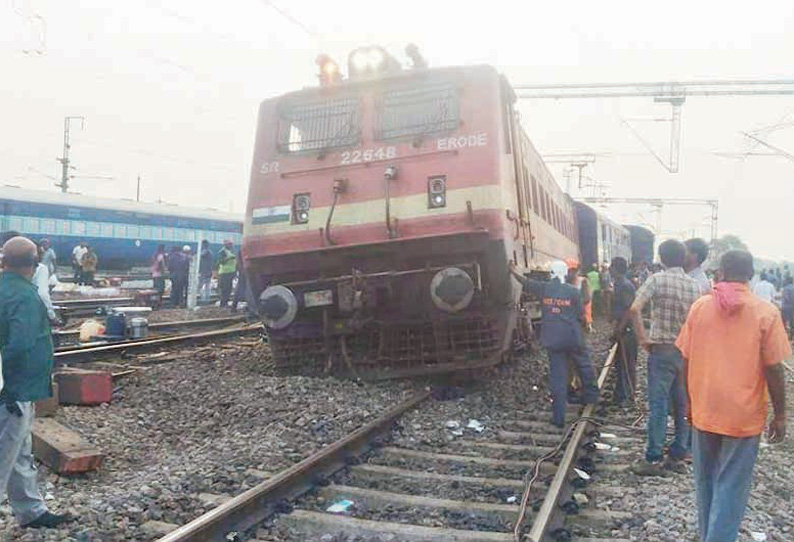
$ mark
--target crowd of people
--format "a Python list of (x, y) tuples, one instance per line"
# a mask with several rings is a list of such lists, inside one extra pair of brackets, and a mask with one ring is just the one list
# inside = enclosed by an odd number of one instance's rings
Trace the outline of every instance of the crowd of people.
[[(647, 351), (647, 434), (645, 456), (631, 468), (639, 476), (670, 476), (689, 473), (688, 462), (693, 464), (701, 542), (730, 542), (737, 539), (752, 484), (752, 473), (765, 427), (769, 443), (781, 442), (786, 432), (786, 413), (784, 363), (793, 354), (783, 321), (791, 324), (794, 296), (789, 271), (766, 271), (751, 285), (755, 272), (751, 253), (735, 249), (723, 254), (713, 281), (703, 269), (710, 248), (701, 238), (685, 241), (667, 240), (659, 246), (660, 265), (652, 267), (642, 263), (632, 268), (624, 258), (614, 258), (606, 271), (595, 266), (582, 277), (577, 262), (553, 262), (550, 282), (528, 279), (511, 268), (511, 274), (522, 283), (524, 290), (541, 298), (542, 314), (540, 341), (549, 354), (549, 386), (553, 402), (552, 423), (562, 428), (569, 395), (584, 404), (596, 403), (599, 397), (595, 373), (582, 333), (592, 324), (587, 307), (597, 298), (613, 325), (611, 338), (617, 343), (613, 362), (618, 369), (613, 400), (620, 407), (636, 401), (638, 348)], [(674, 434), (671, 442), (666, 442), (667, 418), (673, 418)], [(571, 389), (570, 367), (581, 383), (578, 391)], [(773, 416), (767, 421), (767, 392), (773, 407)]]
[[(213, 275), (217, 278), (221, 307), (231, 307), (232, 312), (236, 311), (241, 301), (248, 301), (250, 297), (245, 273), (242, 266), (243, 261), (240, 251), (235, 251), (234, 243), (230, 240), (225, 240), (217, 255), (213, 255), (208, 241), (204, 239), (200, 244), (198, 258), (198, 292), (202, 302), (209, 303), (211, 299)], [(162, 298), (166, 289), (166, 280), (171, 280), (170, 301), (174, 307), (186, 307), (187, 296), (191, 262), (194, 256), (190, 246), (186, 245), (181, 248), (173, 246), (167, 254), (165, 245), (159, 245), (152, 258), (151, 269), (154, 287)]]

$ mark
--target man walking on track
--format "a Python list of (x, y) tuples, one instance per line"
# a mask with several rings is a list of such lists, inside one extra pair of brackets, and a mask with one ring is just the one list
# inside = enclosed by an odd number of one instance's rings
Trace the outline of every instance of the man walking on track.
[(17, 236), (10, 239), (3, 245), (3, 272), (0, 276), (0, 348), (2, 355), (2, 390), (0, 394), (0, 501), (5, 494), (18, 521), (25, 527), (53, 527), (72, 520), (69, 516), (50, 513), (38, 488), (37, 473), (32, 453), (31, 431), (35, 414), (33, 402), (52, 396), (51, 375), (53, 363), (53, 348), (50, 325), (46, 310), (31, 279), (37, 264), (37, 246), (27, 238)]
[(614, 402), (621, 406), (634, 402), (636, 385), (636, 365), (638, 350), (637, 340), (632, 326), (630, 308), (635, 300), (636, 288), (626, 276), (628, 271), (628, 264), (625, 258), (617, 257), (611, 261), (610, 271), (614, 284), (614, 291), (611, 318), (615, 325), (612, 336), (613, 340), (618, 343), (615, 361), (617, 368), (617, 382), (615, 391)]
[(749, 252), (734, 250), (726, 253), (720, 262), (724, 280), (715, 286), (713, 295), (703, 297), (694, 304), (676, 342), (685, 360), (687, 389), (691, 407), (690, 419), (693, 425), (692, 446), (698, 507), (700, 538), (702, 542), (731, 542), (736, 541), (752, 483), (752, 473), (766, 419), (768, 388), (775, 414), (769, 425), (768, 436), (770, 444), (782, 441), (786, 432), (784, 362), (792, 353), (779, 312), (773, 305), (753, 295), (747, 285), (753, 274), (753, 258)]
[(510, 272), (523, 286), (523, 290), (541, 299), (542, 317), (540, 342), (547, 349), (550, 365), (550, 387), (553, 403), (553, 424), (558, 427), (564, 427), (567, 402), (568, 374), (568, 361), (572, 360), (582, 382), (583, 390), (582, 403), (591, 404), (598, 402), (599, 393), (595, 372), (585, 345), (580, 323), (583, 317), (583, 311), (579, 290), (565, 281), (568, 270), (567, 265), (561, 261), (556, 261), (551, 265), (551, 281), (543, 282), (527, 278), (519, 274), (511, 264)]
[[(636, 298), (630, 309), (639, 344), (648, 351), (648, 398), (650, 414), (647, 425), (647, 445), (645, 459), (634, 465), (633, 469), (636, 474), (650, 476), (665, 476), (668, 470), (684, 474), (687, 468), (683, 462), (689, 451), (690, 430), (686, 418), (686, 398), (682, 356), (675, 343), (692, 305), (700, 296), (700, 289), (696, 281), (683, 272), (687, 248), (677, 240), (667, 240), (659, 246), (660, 258), (666, 269), (649, 277), (636, 293)], [(675, 423), (675, 438), (669, 449), (668, 458), (663, 462), (663, 446), (666, 432), (667, 418), (672, 409)], [(641, 312), (648, 302), (652, 303), (650, 333), (646, 339)]]

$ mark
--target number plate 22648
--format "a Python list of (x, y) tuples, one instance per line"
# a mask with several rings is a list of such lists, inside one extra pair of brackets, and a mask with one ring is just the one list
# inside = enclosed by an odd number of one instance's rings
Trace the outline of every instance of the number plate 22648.
[(327, 306), (333, 304), (333, 295), (331, 290), (318, 290), (320, 291), (304, 292), (304, 306), (308, 308), (310, 307)]

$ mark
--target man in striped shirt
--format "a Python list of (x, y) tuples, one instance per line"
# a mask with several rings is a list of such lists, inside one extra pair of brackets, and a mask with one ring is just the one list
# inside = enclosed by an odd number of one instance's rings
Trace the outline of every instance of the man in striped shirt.
[[(685, 273), (686, 246), (677, 240), (668, 240), (659, 245), (659, 256), (666, 269), (649, 277), (639, 289), (630, 310), (639, 344), (648, 351), (648, 399), (650, 413), (647, 426), (647, 445), (645, 459), (633, 467), (638, 475), (664, 476), (670, 470), (681, 473), (687, 471), (683, 461), (689, 451), (690, 429), (685, 417), (687, 406), (682, 356), (675, 343), (692, 305), (700, 297), (701, 292), (697, 282)], [(669, 450), (668, 458), (663, 462), (663, 449), (667, 418), (672, 409), (675, 422), (675, 438)], [(642, 310), (650, 301), (651, 305), (650, 332), (646, 335), (642, 320)]]

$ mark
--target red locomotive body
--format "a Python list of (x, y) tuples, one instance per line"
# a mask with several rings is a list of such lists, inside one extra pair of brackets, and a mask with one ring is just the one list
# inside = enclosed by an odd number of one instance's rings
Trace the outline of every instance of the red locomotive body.
[(469, 369), (495, 364), (510, 347), (520, 309), (518, 284), (508, 279), (507, 265), (511, 260), (527, 271), (542, 269), (551, 259), (577, 256), (576, 228), (572, 208), (520, 128), (513, 110), (514, 95), (506, 82), (491, 66), (404, 70), (294, 92), (261, 104), (245, 225), (243, 252), (248, 274), (269, 334), (274, 360), (283, 369), (323, 368), (362, 377), (388, 377)]

